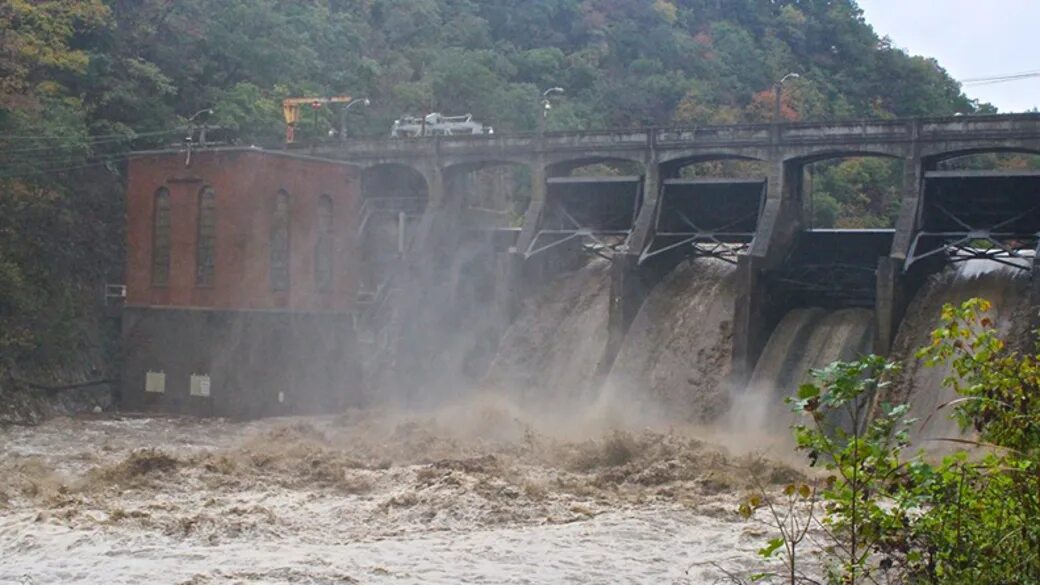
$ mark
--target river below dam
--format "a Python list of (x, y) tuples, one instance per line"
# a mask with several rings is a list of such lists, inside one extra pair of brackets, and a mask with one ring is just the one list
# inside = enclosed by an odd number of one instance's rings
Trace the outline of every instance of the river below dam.
[[(793, 308), (776, 326), (747, 388), (728, 388), (733, 311), (734, 269), (714, 260), (682, 262), (649, 296), (609, 372), (601, 372), (609, 301), (609, 262), (595, 259), (574, 272), (560, 276), (531, 300), (503, 337), (481, 387), (434, 398), (425, 410), (366, 410), (325, 417), (268, 419), (254, 422), (108, 415), (55, 418), (36, 427), (0, 427), (0, 584), (126, 584), (559, 583), (716, 583), (770, 569), (756, 553), (775, 534), (763, 512), (744, 522), (736, 511), (758, 482), (776, 491), (806, 474), (786, 427), (794, 420), (782, 402), (814, 368), (871, 351), (874, 315), (866, 309)], [(905, 365), (891, 398), (911, 401), (916, 417), (924, 421), (950, 394), (940, 386), (947, 369), (922, 367), (913, 355), (937, 324), (942, 304), (982, 295), (994, 302), (993, 318), (1004, 334), (1022, 339), (1030, 321), (1026, 279), (1012, 269), (970, 263), (932, 276), (916, 296), (900, 329), (892, 357)], [(922, 447), (933, 450), (936, 438), (958, 432), (941, 413), (928, 432), (914, 429)], [(805, 558), (818, 563), (812, 542)]]
[[(277, 419), (250, 423), (158, 418), (57, 418), (35, 428), (11, 427), (0, 430), (0, 583), (168, 584), (255, 583), (706, 583), (722, 577), (721, 569), (743, 573), (761, 566), (755, 552), (771, 532), (762, 522), (742, 522), (735, 509), (750, 486), (745, 467), (780, 485), (799, 476), (786, 466), (731, 454), (683, 431), (609, 430), (591, 421), (586, 426), (527, 425), (519, 412), (491, 399), (465, 408), (411, 416), (356, 412), (335, 418)], [(565, 434), (551, 434), (550, 428), (568, 428)]]

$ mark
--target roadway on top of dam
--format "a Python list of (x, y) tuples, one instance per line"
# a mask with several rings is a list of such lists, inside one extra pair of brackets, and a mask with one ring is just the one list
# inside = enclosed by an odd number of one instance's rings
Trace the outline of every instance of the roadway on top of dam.
[(373, 166), (381, 164), (434, 165), (442, 169), (455, 166), (476, 167), (496, 164), (545, 165), (580, 162), (623, 161), (663, 165), (732, 158), (777, 162), (817, 160), (845, 156), (882, 156), (906, 159), (939, 160), (976, 152), (1011, 151), (1040, 153), (1040, 113), (955, 116), (954, 117), (689, 127), (506, 135), (490, 135), (359, 140), (312, 147), (312, 154)]

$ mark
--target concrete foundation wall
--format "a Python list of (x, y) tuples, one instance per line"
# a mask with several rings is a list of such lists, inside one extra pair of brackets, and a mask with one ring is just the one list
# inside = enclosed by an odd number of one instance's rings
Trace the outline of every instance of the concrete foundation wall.
[[(346, 314), (332, 314), (127, 307), (123, 313), (124, 362), (121, 380), (121, 407), (126, 410), (205, 416), (248, 418), (279, 415), (332, 413), (365, 403), (365, 392), (351, 317)], [(209, 377), (209, 396), (191, 395), (192, 375)], [(164, 392), (146, 392), (147, 373), (163, 374)]]

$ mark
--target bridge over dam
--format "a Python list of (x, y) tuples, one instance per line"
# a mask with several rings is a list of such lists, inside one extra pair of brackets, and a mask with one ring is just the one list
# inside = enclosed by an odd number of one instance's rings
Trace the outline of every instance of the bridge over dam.
[[(1033, 171), (941, 171), (941, 162), (978, 153), (1040, 153), (1040, 115), (1027, 114), (809, 123), (748, 125), (356, 141), (312, 148), (312, 156), (347, 161), (364, 169), (364, 177), (389, 176), (389, 180), (363, 180), (366, 204), (393, 212), (395, 199), (407, 207), (411, 223), (409, 260), (397, 269), (398, 279), (443, 269), (429, 256), (452, 240), (457, 246), (463, 232), (480, 232), (492, 252), (485, 259), (494, 296), (507, 315), (515, 316), (521, 299), (541, 280), (559, 270), (576, 245), (610, 257), (609, 337), (600, 369), (608, 369), (649, 292), (684, 258), (715, 257), (736, 264), (737, 290), (732, 328), (732, 376), (739, 383), (747, 382), (775, 327), (788, 312), (799, 307), (862, 308), (873, 312), (873, 350), (887, 354), (909, 303), (928, 275), (968, 258), (1022, 265), (1025, 256), (1031, 264), (1040, 231), (1040, 173)], [(820, 161), (864, 155), (903, 160), (900, 214), (893, 230), (813, 230), (805, 201), (807, 166)], [(467, 212), (461, 194), (466, 177), (485, 169), (504, 166), (519, 167), (530, 181), (530, 200), (519, 225), (504, 225), (502, 219), (461, 223)], [(681, 169), (698, 162), (757, 161), (765, 176), (732, 178), (682, 178)], [(637, 172), (607, 176), (570, 175), (573, 169), (606, 163)], [(418, 279), (408, 287), (421, 301)], [(409, 192), (423, 194), (418, 205)]]
[[(1040, 114), (893, 120), (351, 141), (278, 151), (236, 146), (137, 152), (128, 163), (126, 298), (120, 312), (124, 336), (123, 399), (127, 407), (235, 417), (322, 411), (366, 402), (374, 392), (443, 398), (457, 386), (506, 390), (631, 387), (633, 392), (678, 393), (677, 411), (701, 408), (719, 388), (792, 387), (808, 369), (868, 351), (904, 357), (925, 341), (909, 334), (928, 330), (942, 302), (957, 302), (950, 290), (993, 297), (1021, 313), (1040, 299), (1035, 253), (1040, 235), (1040, 171), (966, 165), (949, 161), (982, 153), (1040, 153)], [(889, 229), (818, 229), (812, 222), (812, 164), (862, 155), (887, 158), (899, 215)], [(940, 280), (972, 268), (1004, 265), (995, 283)], [(1007, 312), (1005, 321), (1029, 321)]]

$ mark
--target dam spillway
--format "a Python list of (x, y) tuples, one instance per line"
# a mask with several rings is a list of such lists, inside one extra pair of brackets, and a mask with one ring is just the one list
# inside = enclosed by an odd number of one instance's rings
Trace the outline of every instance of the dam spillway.
[[(245, 284), (269, 283), (271, 289), (250, 307), (218, 307), (225, 291), (193, 291), (182, 261), (167, 287), (147, 286), (147, 245), (131, 246), (135, 279), (126, 310), (129, 338), (152, 337), (156, 345), (129, 344), (122, 383), (127, 401), (148, 410), (255, 416), (303, 411), (303, 396), (334, 392), (364, 393), (365, 400), (399, 393), (405, 401), (428, 402), (490, 382), (519, 361), (510, 348), (556, 346), (553, 360), (575, 366), (575, 377), (553, 374), (555, 365), (532, 374), (524, 392), (581, 397), (600, 389), (660, 398), (658, 408), (687, 421), (713, 417), (718, 404), (771, 376), (775, 387), (789, 384), (797, 370), (829, 358), (825, 351), (780, 355), (790, 328), (829, 347), (835, 334), (890, 356), (925, 284), (952, 264), (1024, 261), (1021, 279), (1033, 279), (1032, 256), (1040, 229), (1037, 189), (1040, 173), (1026, 170), (961, 171), (938, 168), (942, 161), (977, 152), (1040, 152), (1040, 116), (984, 116), (971, 118), (680, 129), (344, 145), (304, 155), (254, 149), (200, 150), (187, 171), (178, 153), (145, 153), (132, 161), (133, 193), (157, 193), (205, 180), (218, 159), (298, 169), (309, 166), (346, 177), (321, 187), (335, 203), (334, 223), (312, 220), (311, 208), (330, 198), (311, 192), (289, 211), (292, 247), (249, 262)], [(893, 157), (903, 161), (899, 216), (892, 230), (814, 230), (807, 208), (807, 166), (826, 159), (864, 155)], [(266, 379), (237, 380), (250, 369), (237, 368), (215, 320), (201, 320), (172, 339), (161, 309), (233, 311), (247, 321), (264, 317), (254, 310), (320, 315), (288, 340), (271, 333), (258, 360), (278, 372), (301, 371), (276, 392)], [(685, 172), (690, 165), (715, 161), (758, 161), (759, 176), (706, 178)], [(342, 372), (311, 383), (309, 356), (347, 354)], [(151, 233), (148, 198), (135, 198), (128, 221), (137, 242)], [(307, 346), (308, 329), (332, 321), (353, 323), (353, 329), (338, 328), (327, 349)], [(511, 193), (498, 193), (472, 178), (495, 168), (512, 168)], [(557, 311), (553, 327), (527, 327), (540, 304), (582, 309)], [(212, 347), (187, 361), (169, 347)], [(1033, 307), (1036, 286), (1022, 286), (1014, 294)], [(322, 289), (331, 266), (335, 279), (335, 304)], [(177, 381), (163, 397), (155, 377), (156, 372)], [(206, 393), (188, 394), (187, 378), (205, 380)], [(586, 300), (577, 303), (545, 291), (555, 287)], [(267, 209), (248, 209), (258, 220), (244, 225), (265, 225)], [(357, 373), (357, 357), (380, 364)], [(487, 232), (488, 246), (469, 235)], [(234, 266), (221, 266), (221, 274), (236, 274)], [(228, 184), (244, 192), (257, 185)], [(366, 210), (381, 216), (365, 223)], [(263, 242), (263, 229), (250, 235)]]
[[(689, 423), (759, 430), (771, 436), (783, 434), (793, 419), (783, 401), (816, 370), (838, 360), (851, 361), (892, 343), (888, 356), (904, 365), (898, 398), (910, 401), (919, 414), (941, 405), (941, 371), (921, 369), (913, 355), (938, 323), (941, 304), (988, 296), (999, 309), (998, 322), (1022, 321), (1033, 301), (1030, 292), (1031, 255), (1017, 239), (974, 259), (932, 232), (915, 238), (946, 251), (929, 260), (901, 259), (891, 251), (907, 240), (897, 229), (842, 230), (800, 229), (786, 235), (786, 247), (761, 253), (762, 219), (768, 212), (767, 179), (670, 179), (663, 183), (650, 234), (638, 255), (633, 247), (641, 212), (627, 213), (644, 195), (645, 182), (633, 177), (601, 178), (572, 177), (548, 182), (551, 197), (542, 228), (525, 253), (499, 248), (496, 276), (513, 271), (516, 285), (508, 291), (520, 298), (474, 391), (504, 393), (529, 406), (571, 409), (609, 400), (643, 416)], [(969, 172), (962, 182), (947, 172), (923, 189), (926, 204), (918, 222), (922, 231), (934, 226), (944, 197), (963, 203), (979, 191), (980, 175)], [(1016, 186), (1002, 206), (986, 206), (982, 221), (996, 224), (1020, 213), (1038, 183), (1031, 173), (1003, 173), (995, 184)], [(753, 296), (759, 295), (755, 326), (763, 332), (758, 350), (740, 355), (741, 312), (755, 306)], [(900, 295), (887, 310), (903, 314), (886, 341), (883, 302), (892, 282), (878, 277), (894, 266)], [(626, 294), (637, 300), (630, 316), (621, 315)], [(1005, 325), (1007, 334), (1022, 337), (1026, 331)], [(751, 367), (741, 376), (740, 359)]]

